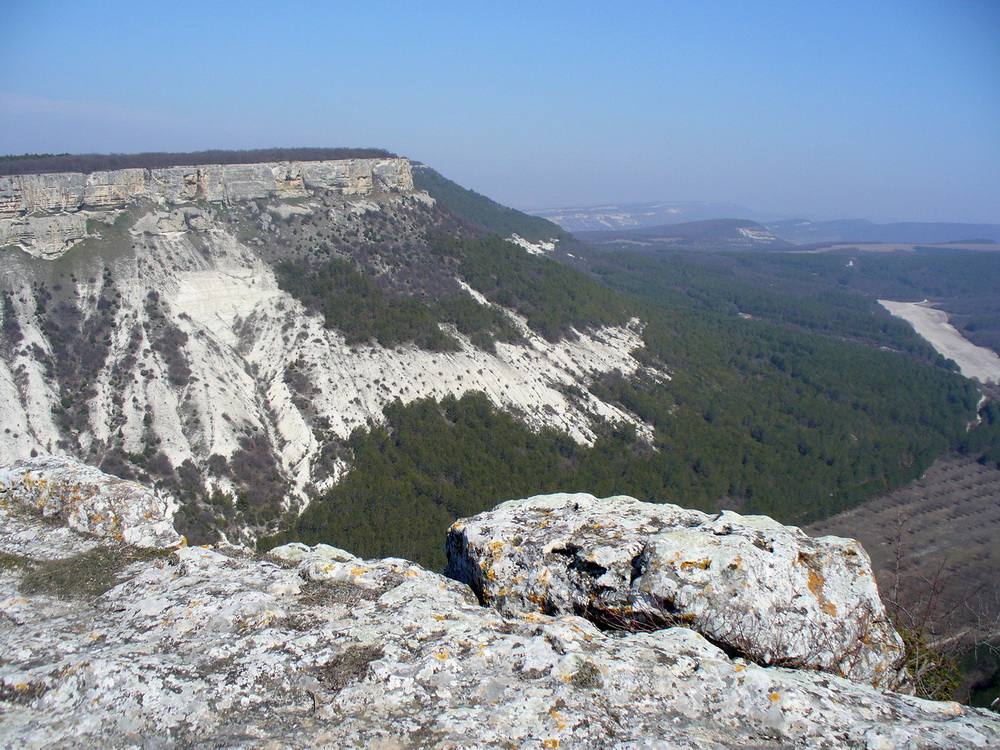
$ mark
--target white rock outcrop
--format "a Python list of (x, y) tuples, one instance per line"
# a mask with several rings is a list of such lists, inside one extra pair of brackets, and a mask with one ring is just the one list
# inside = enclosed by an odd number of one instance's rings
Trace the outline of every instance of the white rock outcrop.
[(601, 499), (585, 494), (559, 494), (506, 502), (493, 510), (456, 523), (449, 532), (447, 574), (470, 585), (482, 601), (507, 614), (530, 612), (581, 615), (611, 629), (640, 630), (680, 625), (691, 627), (712, 641), (759, 664), (821, 670), (893, 690), (902, 684), (903, 642), (891, 626), (876, 587), (869, 558), (856, 541), (834, 537), (813, 538), (764, 516), (743, 516), (727, 511), (715, 516), (671, 505), (643, 503), (626, 496)]
[(403, 158), (372, 158), (323, 161), (191, 166), (153, 169), (136, 168), (88, 173), (61, 173), (0, 176), (0, 246), (16, 246), (32, 255), (49, 258), (57, 257), (88, 236), (87, 219), (108, 220), (108, 213), (120, 210), (139, 201), (149, 201), (170, 206), (197, 201), (231, 203), (266, 198), (289, 199), (309, 197), (316, 190), (330, 191), (346, 196), (361, 196), (374, 192), (413, 192), (411, 163)]
[[(0, 748), (158, 747), (295, 748), (670, 748), (708, 750), (728, 748), (988, 748), (1000, 744), (1000, 720), (985, 711), (874, 691), (870, 687), (818, 672), (765, 667), (732, 658), (688, 628), (613, 635), (574, 615), (507, 614), (479, 606), (468, 587), (399, 559), (364, 561), (329, 546), (287, 545), (262, 558), (236, 546), (196, 547), (138, 555), (50, 523), (10, 502), (0, 509), (0, 628)], [(87, 588), (84, 571), (98, 559), (115, 575), (101, 594)]]
[(166, 548), (179, 545), (183, 541), (172, 525), (174, 506), (151, 490), (137, 483), (122, 480), (66, 457), (49, 456), (0, 467), (0, 507), (28, 510), (44, 518), (59, 521), (75, 531), (119, 541), (139, 547)]

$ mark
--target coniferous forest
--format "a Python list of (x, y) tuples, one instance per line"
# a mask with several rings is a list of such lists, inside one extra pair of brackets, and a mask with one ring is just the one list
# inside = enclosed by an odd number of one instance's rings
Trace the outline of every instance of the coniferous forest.
[[(453, 261), (460, 277), (490, 300), (520, 312), (534, 330), (552, 341), (591, 326), (622, 323), (635, 314), (644, 321), (644, 347), (633, 353), (650, 375), (636, 379), (613, 374), (587, 384), (591, 391), (655, 426), (653, 442), (640, 441), (632, 427), (606, 423), (593, 446), (580, 445), (551, 429), (533, 433), (479, 394), (387, 406), (384, 424), (356, 430), (348, 442), (352, 468), (341, 482), (318, 497), (290, 530), (261, 542), (264, 548), (290, 539), (336, 544), (367, 558), (395, 554), (438, 569), (444, 565), (441, 530), (458, 518), (479, 512), (507, 499), (554, 491), (586, 491), (598, 495), (629, 494), (642, 499), (710, 510), (729, 508), (745, 513), (766, 513), (786, 523), (806, 523), (835, 513), (915, 479), (943, 452), (967, 445), (966, 427), (980, 397), (976, 388), (901, 321), (891, 318), (860, 285), (839, 283), (844, 260), (814, 256), (806, 263), (795, 256), (687, 253), (651, 255), (576, 251), (578, 269), (527, 253), (499, 238), (478, 232), (471, 236), (434, 238), (434, 252)], [(483, 319), (482, 330), (496, 332), (496, 321)], [(400, 335), (422, 346), (419, 335)]]

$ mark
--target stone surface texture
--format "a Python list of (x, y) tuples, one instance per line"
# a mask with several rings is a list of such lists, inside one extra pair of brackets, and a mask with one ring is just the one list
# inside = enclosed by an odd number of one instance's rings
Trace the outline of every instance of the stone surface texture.
[(667, 504), (644, 503), (625, 496), (601, 499), (585, 494), (559, 494), (506, 502), (483, 514), (457, 522), (449, 532), (447, 574), (470, 585), (482, 601), (507, 614), (530, 612), (582, 615), (605, 627), (630, 630), (680, 625), (691, 627), (732, 653), (738, 653), (759, 664), (817, 669), (883, 688), (898, 689), (904, 684), (902, 640), (890, 625), (874, 580), (868, 556), (856, 541), (835, 537), (811, 538), (795, 527), (786, 527), (765, 516), (743, 516), (727, 511), (713, 516)]
[(75, 531), (99, 537), (105, 537), (139, 547), (168, 547), (182, 544), (182, 539), (172, 526), (173, 505), (143, 485), (110, 476), (94, 468), (65, 457), (48, 456), (19, 462), (0, 468), (0, 506), (8, 508), (13, 506), (34, 512), (44, 518), (59, 521)]
[(88, 236), (87, 219), (106, 221), (109, 214), (141, 201), (148, 201), (169, 206), (197, 201), (231, 203), (266, 198), (289, 199), (309, 197), (316, 190), (333, 191), (346, 196), (360, 196), (375, 192), (394, 193), (413, 191), (411, 163), (405, 158), (377, 158), (325, 161), (193, 166), (155, 169), (137, 168), (95, 172), (0, 176), (0, 246), (16, 246), (37, 257), (57, 257)]
[[(505, 614), (478, 604), (469, 587), (399, 559), (364, 561), (330, 546), (285, 545), (264, 558), (236, 546), (188, 547), (139, 555), (106, 537), (90, 537), (44, 520), (19, 502), (0, 505), (0, 735), (2, 748), (487, 748), (826, 748), (986, 748), (1000, 744), (1000, 722), (988, 712), (886, 692), (819, 672), (765, 667), (730, 657), (692, 630), (680, 627), (632, 634), (610, 634), (575, 615)], [(56, 588), (47, 587), (45, 573), (60, 565), (74, 571), (96, 555), (121, 561), (105, 591), (74, 590), (72, 575)]]

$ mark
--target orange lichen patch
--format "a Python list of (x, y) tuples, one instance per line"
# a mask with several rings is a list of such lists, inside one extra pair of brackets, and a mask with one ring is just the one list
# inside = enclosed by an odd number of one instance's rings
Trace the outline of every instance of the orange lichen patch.
[(807, 572), (808, 578), (808, 587), (811, 593), (818, 598), (822, 596), (822, 589), (825, 582), (824, 576), (810, 568)]
[[(825, 581), (825, 577), (820, 573), (809, 567), (807, 571), (808, 579), (808, 587), (811, 593), (816, 596), (820, 606), (821, 611), (832, 617), (837, 617), (837, 610), (835, 605), (827, 600), (823, 593), (823, 588)], [(802, 555), (799, 555), (801, 562)]]
[(438, 621), (442, 621), (446, 620), (446, 616), (439, 614), (433, 614), (433, 619), (437, 620)]
[(450, 656), (447, 652), (441, 652), (434, 655), (441, 660), (446, 660), (451, 657)]
[(769, 694), (769, 698), (772, 702), (776, 702), (780, 700), (780, 696), (777, 692), (773, 692)]
[(734, 667), (734, 671), (738, 673), (741, 672), (745, 671), (746, 667), (743, 665), (737, 665)]
[(706, 560), (688, 561), (682, 562), (680, 566), (681, 570), (685, 572), (688, 572), (695, 569), (706, 570), (711, 566), (711, 560), (704, 559)]
[(560, 740), (556, 738), (552, 738), (543, 740), (543, 748), (550, 750), (560, 747)]
[(367, 568), (355, 567), (350, 570), (351, 575), (360, 576), (367, 572)]
[(404, 575), (407, 577), (411, 578), (416, 577), (420, 574), (418, 571), (412, 568), (411, 568), (406, 571)]

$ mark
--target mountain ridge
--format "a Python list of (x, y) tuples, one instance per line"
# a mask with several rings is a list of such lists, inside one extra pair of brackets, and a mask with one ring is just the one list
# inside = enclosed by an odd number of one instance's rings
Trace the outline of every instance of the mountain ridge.
[(761, 224), (745, 219), (734, 219), (726, 218), (626, 229), (589, 232), (578, 232), (575, 236), (583, 241), (602, 246), (610, 245), (622, 249), (633, 249), (639, 251), (654, 251), (658, 249), (671, 248), (714, 250), (783, 249), (791, 247), (789, 243), (777, 237)]
[[(454, 276), (462, 259), (425, 233), (443, 231), (453, 222), (426, 193), (412, 187), (408, 161), (377, 159), (317, 163), (131, 170), (68, 178), (58, 175), (6, 177), (3, 220), (29, 239), (3, 249), (4, 342), (0, 384), (5, 396), (3, 450), (9, 456), (66, 451), (86, 457), (117, 473), (154, 472), (194, 502), (188, 532), (199, 539), (195, 526), (219, 522), (238, 538), (247, 527), (269, 528), (306, 501), (308, 487), (333, 482), (345, 469), (339, 446), (355, 428), (382, 420), (382, 408), (390, 402), (478, 390), (535, 426), (556, 426), (584, 443), (594, 439), (594, 422), (625, 421), (648, 433), (637, 419), (583, 391), (570, 400), (563, 391), (593, 374), (613, 368), (628, 374), (641, 366), (628, 354), (643, 342), (627, 325), (584, 325), (567, 338), (573, 319), (561, 311), (561, 323), (549, 324), (535, 305), (527, 318), (490, 301)], [(363, 332), (353, 340), (336, 325), (357, 325), (359, 316), (342, 305), (332, 321), (307, 312), (309, 302), (274, 263), (281, 259), (303, 274), (350, 263), (335, 299), (362, 303), (361, 311), (382, 300), (372, 331), (392, 331), (432, 305), (450, 304), (444, 323), (428, 322), (445, 346), (417, 347), (407, 336), (380, 344)], [(69, 220), (84, 236), (32, 233), (36, 222)], [(497, 343), (490, 331), (502, 323), (511, 333)], [(542, 271), (572, 272), (554, 265)], [(489, 274), (479, 284), (489, 293)]]
[(977, 241), (1000, 244), (1000, 224), (957, 222), (923, 222), (917, 221), (877, 223), (863, 219), (814, 220), (761, 212), (736, 204), (686, 201), (610, 204), (586, 207), (531, 209), (528, 213), (551, 220), (566, 230), (575, 234), (599, 231), (641, 230), (661, 226), (736, 217), (761, 224), (780, 239), (795, 245), (807, 245), (836, 242), (854, 242), (924, 244), (967, 243)]
[[(0, 408), (6, 426), (0, 448), (12, 457), (51, 452), (75, 455), (120, 476), (150, 481), (181, 503), (180, 525), (192, 541), (252, 541), (277, 533), (313, 533), (315, 541), (348, 540), (376, 556), (400, 551), (428, 565), (441, 565), (432, 527), (515, 494), (570, 488), (772, 513), (791, 521), (810, 520), (905, 480), (954, 442), (975, 411), (974, 389), (924, 355), (911, 330), (892, 326), (873, 334), (885, 350), (780, 329), (721, 310), (692, 313), (691, 302), (677, 296), (668, 304), (611, 288), (601, 268), (588, 275), (564, 263), (584, 248), (545, 220), (518, 213), (400, 158), (319, 163), (169, 168), (168, 193), (149, 192), (154, 170), (6, 178), (32, 187), (7, 203), (7, 222), (22, 231), (31, 221), (76, 223), (81, 239), (35, 232), (26, 253), (23, 244), (5, 246), (0, 274)], [(892, 383), (921, 397), (874, 402), (890, 372)], [(427, 444), (455, 445), (445, 456), (426, 449)], [(851, 361), (854, 374), (822, 364)], [(318, 185), (315, 164), (332, 178)]]

